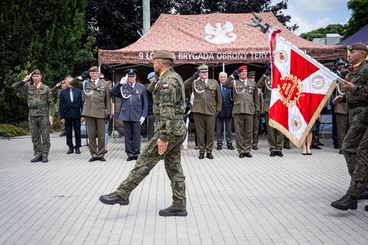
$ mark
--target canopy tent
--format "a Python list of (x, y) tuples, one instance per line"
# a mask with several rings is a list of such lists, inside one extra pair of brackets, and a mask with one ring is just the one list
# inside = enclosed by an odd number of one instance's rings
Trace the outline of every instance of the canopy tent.
[[(99, 50), (98, 54), (99, 58), (99, 65), (110, 64), (149, 64), (153, 50), (167, 50), (173, 52), (176, 57), (175, 64), (196, 64), (205, 62), (215, 64), (223, 63), (227, 64), (236, 63), (265, 63), (269, 62), (269, 47), (267, 35), (263, 34), (258, 28), (251, 27), (246, 24), (253, 18), (253, 14), (232, 14), (214, 13), (216, 14), (198, 15), (178, 15), (162, 14), (147, 33), (134, 43), (122, 49), (114, 50)], [(281, 35), (288, 41), (316, 59), (321, 62), (332, 61), (347, 54), (344, 46), (329, 46), (316, 44), (297, 36), (284, 27), (271, 12), (267, 12), (258, 14), (264, 21), (272, 26), (278, 26), (281, 31)]]
[(368, 45), (368, 24), (366, 25), (358, 31), (352, 35), (350, 36), (338, 43), (338, 45), (351, 45), (358, 42), (361, 42), (367, 45)]

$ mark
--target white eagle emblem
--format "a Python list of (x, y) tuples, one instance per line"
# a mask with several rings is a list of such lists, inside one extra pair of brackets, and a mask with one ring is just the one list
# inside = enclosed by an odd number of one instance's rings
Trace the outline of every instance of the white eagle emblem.
[(233, 31), (233, 24), (227, 20), (223, 26), (221, 26), (221, 23), (217, 22), (214, 28), (209, 22), (205, 27), (205, 33), (207, 34), (205, 37), (206, 41), (207, 41), (214, 44), (223, 44), (230, 43), (236, 40), (237, 36)]

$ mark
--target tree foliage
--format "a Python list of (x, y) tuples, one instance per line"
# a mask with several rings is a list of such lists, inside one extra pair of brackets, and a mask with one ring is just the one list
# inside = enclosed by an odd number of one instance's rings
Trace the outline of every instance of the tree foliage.
[[(95, 32), (98, 47), (104, 49), (115, 49), (124, 47), (134, 42), (140, 37), (139, 33), (142, 26), (142, 0), (91, 0), (88, 5), (87, 20)], [(158, 18), (161, 13), (182, 14), (205, 14), (218, 12), (223, 13), (244, 13), (269, 11), (273, 12), (280, 22), (285, 25), (290, 21), (290, 16), (285, 16), (281, 11), (287, 8), (287, 0), (282, 1), (274, 5), (271, 5), (271, 0), (261, 0), (257, 1), (249, 0), (236, 1), (222, 0), (156, 0), (151, 2), (151, 21), (153, 22)], [(297, 24), (287, 28), (294, 30), (298, 28)]]
[(11, 89), (11, 84), (22, 79), (30, 70), (36, 67), (40, 68), (43, 74), (44, 82), (51, 86), (58, 82), (64, 77), (72, 72), (76, 64), (93, 59), (92, 45), (95, 39), (89, 37), (85, 26), (85, 8), (88, 0), (65, 0), (61, 1), (57, 0), (40, 1), (22, 0), (3, 0), (0, 4), (1, 9), (0, 18), (0, 73), (4, 78), (5, 89), (0, 94), (0, 122), (19, 121), (27, 118), (27, 110), (24, 102), (19, 100)]
[(363, 27), (368, 24), (368, 0), (350, 0), (348, 3), (348, 8), (352, 11), (352, 15), (347, 24), (344, 37), (345, 38), (353, 34), (358, 31)]
[(337, 24), (331, 24), (324, 28), (319, 28), (315, 30), (305, 33), (300, 34), (301, 37), (310, 41), (311, 41), (315, 38), (322, 38), (326, 36), (326, 34), (331, 33), (337, 33), (341, 35), (342, 36), (344, 35), (345, 27), (345, 25)]

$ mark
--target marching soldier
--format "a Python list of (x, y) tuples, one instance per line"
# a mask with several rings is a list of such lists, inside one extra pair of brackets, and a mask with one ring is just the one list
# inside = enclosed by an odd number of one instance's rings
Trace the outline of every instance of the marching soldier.
[[(89, 142), (88, 146), (90, 151), (91, 157), (88, 162), (92, 162), (98, 160), (103, 161), (107, 161), (104, 157), (105, 153), (105, 120), (109, 120), (110, 116), (109, 114), (111, 111), (111, 102), (110, 91), (108, 82), (104, 80), (99, 78), (100, 74), (97, 66), (92, 66), (89, 70), (89, 74), (90, 78), (88, 78), (82, 82), (75, 80), (71, 83), (72, 86), (82, 88), (84, 92), (84, 102), (82, 114), (86, 121), (88, 129), (88, 134)], [(96, 144), (96, 137), (98, 140), (98, 144)]]
[(276, 156), (283, 157), (282, 149), (283, 147), (284, 141), (284, 137), (282, 133), (276, 129), (270, 126), (269, 125), (269, 110), (271, 98), (271, 91), (272, 87), (270, 74), (270, 70), (267, 70), (266, 72), (257, 83), (257, 87), (262, 89), (265, 92), (263, 92), (265, 107), (265, 113), (267, 128), (267, 138), (269, 146), (270, 154), (271, 158), (272, 157)]
[(188, 89), (193, 88), (194, 98), (192, 109), (195, 125), (199, 150), (199, 159), (203, 159), (205, 151), (207, 153), (206, 157), (213, 160), (212, 150), (214, 142), (214, 135), (216, 115), (217, 112), (221, 111), (222, 101), (221, 93), (218, 82), (214, 79), (208, 79), (208, 65), (203, 64), (198, 67), (198, 77), (195, 75), (185, 81), (184, 84), (185, 88)]
[(124, 130), (125, 138), (125, 150), (128, 156), (127, 161), (135, 160), (138, 159), (138, 155), (140, 154), (141, 140), (141, 126), (145, 120), (147, 116), (148, 108), (148, 100), (146, 87), (142, 84), (136, 82), (136, 69), (128, 69), (125, 71), (126, 75), (121, 79), (120, 83), (118, 83), (112, 88), (111, 95), (115, 97), (121, 97), (121, 106), (119, 116), (118, 118), (123, 121)]
[(254, 115), (259, 113), (260, 110), (258, 100), (258, 93), (256, 85), (254, 81), (249, 81), (247, 78), (247, 65), (242, 65), (225, 81), (224, 86), (228, 87), (233, 89), (234, 93), (234, 103), (233, 110), (236, 141), (236, 145), (240, 159), (245, 157), (252, 158), (251, 152), (253, 133), (253, 125)]
[(50, 127), (53, 123), (53, 114), (54, 109), (52, 93), (49, 87), (42, 83), (42, 75), (39, 69), (35, 69), (21, 81), (14, 84), (11, 86), (16, 90), (19, 97), (27, 99), (27, 103), (29, 108), (29, 119), (30, 129), (32, 136), (32, 140), (34, 152), (34, 157), (30, 162), (48, 162), (48, 156), (50, 148)]
[(344, 96), (338, 95), (333, 102), (338, 103), (347, 100), (349, 111), (349, 119), (350, 127), (343, 141), (343, 153), (347, 163), (349, 173), (351, 177), (350, 187), (345, 195), (338, 200), (331, 203), (333, 207), (341, 210), (356, 209), (357, 207), (357, 200), (360, 199), (367, 198), (368, 162), (368, 90), (368, 64), (364, 61), (368, 54), (368, 49), (366, 45), (362, 43), (354, 43), (351, 47), (348, 59), (352, 65), (352, 70), (344, 78), (348, 81), (341, 83), (346, 92)]
[(103, 203), (109, 205), (119, 204), (128, 206), (130, 194), (149, 173), (152, 169), (160, 160), (164, 160), (166, 172), (171, 182), (172, 194), (173, 201), (171, 206), (158, 212), (160, 216), (187, 216), (186, 206), (185, 179), (180, 161), (181, 159), (181, 146), (186, 134), (186, 127), (183, 120), (185, 100), (185, 93), (182, 79), (179, 74), (174, 71), (172, 67), (174, 59), (174, 55), (166, 51), (155, 51), (153, 57), (153, 64), (154, 70), (159, 76), (159, 80), (155, 83), (148, 85), (148, 91), (153, 93), (154, 112), (156, 123), (156, 129), (152, 138), (137, 159), (135, 167), (132, 169), (127, 179), (122, 182), (115, 192), (105, 195), (100, 196), (99, 200)]

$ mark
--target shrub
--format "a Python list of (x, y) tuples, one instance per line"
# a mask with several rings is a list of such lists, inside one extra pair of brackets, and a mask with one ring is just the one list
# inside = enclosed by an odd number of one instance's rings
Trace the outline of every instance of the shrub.
[(27, 135), (27, 131), (25, 129), (11, 125), (7, 124), (0, 124), (0, 137), (13, 137), (18, 136)]

